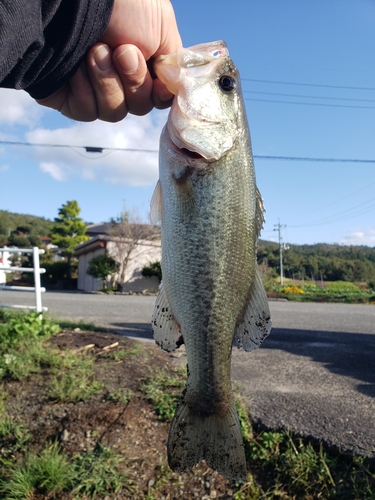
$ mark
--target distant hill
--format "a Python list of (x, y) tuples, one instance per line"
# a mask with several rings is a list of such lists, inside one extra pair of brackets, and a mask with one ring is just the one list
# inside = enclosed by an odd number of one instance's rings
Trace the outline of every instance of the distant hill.
[[(283, 260), (284, 276), (288, 278), (301, 279), (310, 279), (332, 281), (342, 280), (344, 281), (367, 282), (375, 279), (375, 247), (361, 246), (347, 246), (334, 244), (297, 245), (289, 244), (287, 250), (283, 250)], [(258, 247), (258, 263), (269, 266), (273, 273), (279, 275), (279, 246), (277, 243), (260, 240)]]
[(16, 232), (19, 234), (35, 236), (49, 236), (52, 221), (42, 217), (38, 217), (26, 214), (20, 214), (9, 212), (4, 210), (0, 210), (0, 244), (8, 241), (9, 237)]
[[(375, 247), (361, 246), (347, 246), (334, 244), (297, 245), (289, 244), (287, 250), (283, 250), (283, 259), (284, 277), (298, 279), (310, 279), (330, 281), (344, 281), (367, 282), (375, 279)], [(19, 214), (0, 210), (0, 244), (9, 241), (9, 235), (13, 235), (13, 241), (21, 243), (23, 237), (50, 236), (50, 228), (53, 221), (42, 217), (38, 217), (26, 214)], [(259, 240), (258, 249), (258, 263), (269, 269), (274, 276), (279, 275), (279, 247), (278, 243), (263, 240)]]

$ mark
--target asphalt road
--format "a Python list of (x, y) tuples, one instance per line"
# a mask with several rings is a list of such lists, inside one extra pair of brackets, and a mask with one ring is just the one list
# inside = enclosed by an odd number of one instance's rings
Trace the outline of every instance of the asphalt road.
[[(273, 325), (273, 330), (260, 349), (249, 353), (233, 349), (232, 378), (240, 383), (242, 392), (246, 396), (253, 419), (266, 426), (274, 428), (289, 428), (302, 435), (309, 435), (355, 453), (375, 455), (375, 306), (355, 305), (270, 302)], [(118, 333), (151, 340), (150, 319), (156, 297), (99, 295), (91, 294), (47, 292), (43, 297), (43, 304), (49, 307), (49, 313), (55, 317), (86, 320), (113, 329)], [(0, 303), (33, 304), (32, 294), (13, 292), (4, 292), (0, 290)]]

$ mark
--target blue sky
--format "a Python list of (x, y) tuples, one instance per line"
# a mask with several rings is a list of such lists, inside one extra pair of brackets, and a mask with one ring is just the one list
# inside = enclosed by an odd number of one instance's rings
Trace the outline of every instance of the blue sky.
[[(267, 219), (262, 239), (278, 239), (274, 227), (280, 221), (284, 226), (283, 241), (297, 244), (322, 242), (375, 245), (375, 163), (352, 163), (292, 160), (297, 157), (338, 159), (375, 160), (375, 2), (371, 0), (218, 0), (174, 0), (173, 4), (185, 47), (222, 38), (227, 42), (232, 58), (240, 70), (254, 153), (258, 186), (265, 201)], [(87, 153), (81, 148), (42, 148), (0, 144), (0, 209), (54, 218), (59, 207), (68, 200), (76, 199), (82, 208), (81, 215), (86, 221), (101, 222), (119, 214), (125, 205), (145, 216), (158, 174), (157, 154), (122, 152)], [(167, 112), (155, 111), (145, 117), (128, 117), (117, 125), (98, 122), (86, 124), (71, 121), (37, 105), (23, 92), (0, 89), (0, 141), (23, 141), (37, 143), (126, 148), (157, 149), (161, 129), (167, 118)], [(257, 158), (263, 156), (283, 156), (291, 159), (278, 160)]]

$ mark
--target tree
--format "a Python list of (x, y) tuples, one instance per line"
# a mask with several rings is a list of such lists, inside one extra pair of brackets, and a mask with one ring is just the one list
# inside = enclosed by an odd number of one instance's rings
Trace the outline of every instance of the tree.
[(112, 277), (118, 268), (118, 263), (111, 257), (107, 255), (100, 255), (90, 260), (89, 265), (86, 273), (94, 278), (103, 280), (103, 290), (107, 289), (106, 288), (106, 284), (108, 276)]
[(80, 208), (77, 201), (73, 200), (74, 201), (69, 201), (59, 209), (58, 217), (54, 219), (54, 223), (51, 229), (52, 233), (51, 235), (52, 243), (63, 249), (63, 252), (67, 258), (69, 268), (68, 277), (71, 278), (71, 260), (75, 250), (76, 246), (85, 241), (89, 240), (89, 237), (85, 235), (86, 231), (86, 226), (81, 218), (79, 218)]
[(131, 212), (124, 210), (120, 216), (111, 220), (111, 229), (110, 233), (114, 247), (113, 256), (119, 264), (119, 268), (117, 276), (117, 286), (121, 291), (126, 280), (126, 270), (130, 261), (134, 253), (141, 241), (153, 239), (158, 236), (158, 230), (151, 225), (142, 223), (136, 211)]

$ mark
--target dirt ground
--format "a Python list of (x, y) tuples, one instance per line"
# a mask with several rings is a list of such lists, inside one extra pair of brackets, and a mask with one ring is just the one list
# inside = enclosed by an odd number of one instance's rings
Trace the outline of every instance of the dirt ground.
[[(7, 407), (10, 414), (18, 417), (28, 425), (31, 435), (28, 446), (36, 450), (42, 450), (48, 442), (59, 441), (62, 451), (72, 455), (77, 453), (86, 454), (101, 445), (109, 447), (124, 458), (122, 466), (129, 479), (129, 492), (100, 498), (110, 499), (121, 498), (166, 500), (199, 498), (203, 500), (213, 498), (229, 499), (234, 497), (235, 484), (225, 479), (202, 463), (188, 473), (171, 473), (167, 465), (166, 446), (169, 424), (160, 420), (146, 395), (139, 388), (152, 370), (159, 370), (166, 366), (172, 367), (175, 360), (172, 356), (162, 352), (154, 344), (142, 344), (142, 355), (130, 355), (118, 361), (104, 354), (123, 347), (131, 351), (136, 345), (135, 341), (110, 333), (63, 331), (49, 341), (60, 348), (76, 351), (88, 349), (95, 357), (95, 378), (105, 386), (102, 392), (86, 401), (75, 403), (55, 403), (46, 397), (47, 374), (43, 373), (31, 376), (22, 382), (10, 381), (5, 384), (8, 392)], [(113, 402), (107, 395), (124, 388), (130, 389), (134, 395), (128, 403)], [(106, 349), (117, 342), (119, 346)]]

